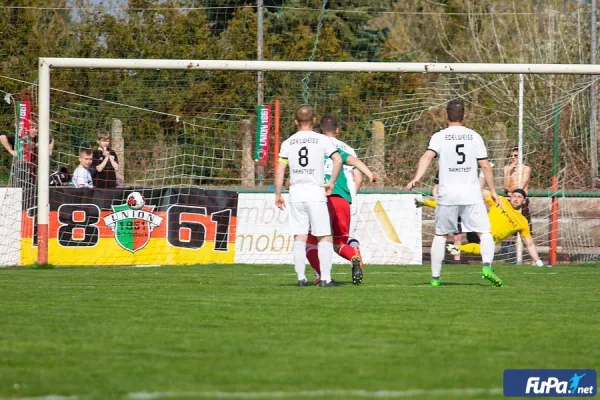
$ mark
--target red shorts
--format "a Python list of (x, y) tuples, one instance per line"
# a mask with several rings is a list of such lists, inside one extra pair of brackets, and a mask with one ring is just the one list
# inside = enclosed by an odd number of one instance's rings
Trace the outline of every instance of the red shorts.
[[(350, 203), (341, 197), (337, 196), (329, 196), (327, 203), (330, 217), (333, 240), (334, 245), (346, 245), (349, 237), (350, 215)], [(317, 244), (318, 242), (314, 236), (309, 235), (307, 243), (312, 244)]]

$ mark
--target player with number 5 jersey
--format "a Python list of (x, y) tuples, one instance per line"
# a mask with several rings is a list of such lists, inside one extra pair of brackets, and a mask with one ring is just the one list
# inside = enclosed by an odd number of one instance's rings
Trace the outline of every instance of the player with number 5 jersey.
[(421, 180), (433, 158), (437, 157), (439, 169), (439, 186), (437, 196), (438, 205), (435, 215), (435, 234), (431, 249), (431, 267), (432, 273), (431, 286), (439, 286), (442, 263), (444, 258), (447, 235), (458, 231), (458, 218), (461, 218), (463, 231), (476, 233), (480, 236), (482, 261), (482, 277), (487, 279), (496, 286), (502, 286), (503, 282), (495, 273), (491, 266), (495, 247), (486, 210), (482, 196), (477, 167), (481, 168), (492, 198), (498, 204), (498, 198), (495, 189), (491, 167), (488, 160), (486, 147), (480, 135), (473, 130), (463, 126), (464, 114), (464, 104), (459, 100), (452, 100), (447, 104), (446, 113), (448, 128), (435, 133), (431, 138), (427, 149), (421, 158), (413, 180), (407, 184), (407, 189), (412, 190), (417, 182)]
[[(330, 190), (334, 187), (342, 167), (342, 160), (336, 148), (327, 136), (311, 131), (315, 118), (313, 108), (307, 105), (302, 105), (296, 110), (295, 121), (299, 131), (282, 143), (275, 178), (275, 202), (277, 207), (283, 210), (286, 204), (281, 193), (284, 180), (285, 170), (289, 165), (290, 173), (290, 183), (289, 196), (290, 210), (289, 214), (292, 232), (294, 236), (293, 255), (299, 286), (308, 286), (305, 272), (305, 249), (309, 231), (318, 239), (318, 252), (321, 263), (321, 279), (320, 286), (337, 286), (331, 278), (331, 273), (333, 253), (333, 244), (329, 213), (327, 206), (326, 190)], [(333, 162), (333, 168), (329, 182), (325, 184), (324, 164), (323, 157), (330, 157)]]

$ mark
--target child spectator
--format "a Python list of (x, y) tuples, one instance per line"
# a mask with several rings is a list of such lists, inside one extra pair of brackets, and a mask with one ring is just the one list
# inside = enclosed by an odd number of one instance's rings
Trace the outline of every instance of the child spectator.
[(115, 188), (117, 185), (117, 180), (116, 173), (119, 168), (118, 160), (116, 152), (110, 148), (110, 133), (106, 131), (99, 131), (97, 137), (98, 149), (93, 152), (92, 168), (95, 172), (93, 176), (94, 184), (95, 188)]
[(87, 149), (80, 150), (78, 159), (80, 164), (75, 170), (72, 178), (72, 182), (75, 187), (82, 188), (94, 188), (92, 177), (89, 169), (92, 163), (92, 150)]

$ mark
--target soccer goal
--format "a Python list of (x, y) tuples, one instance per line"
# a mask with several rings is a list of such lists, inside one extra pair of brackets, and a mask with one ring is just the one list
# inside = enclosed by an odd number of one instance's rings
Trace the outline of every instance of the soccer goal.
[[(597, 173), (595, 133), (590, 133), (590, 90), (595, 87), (599, 66), (585, 65), (387, 63), (333, 62), (101, 59), (40, 58), (39, 83), (30, 104), (39, 116), (38, 162), (34, 180), (37, 190), (28, 189), (16, 176), (2, 194), (2, 251), (0, 261), (2, 265), (45, 263), (64, 265), (102, 265), (232, 263), (290, 263), (292, 242), (287, 223), (287, 212), (279, 212), (273, 205), (272, 181), (278, 143), (294, 132), (293, 111), (305, 101), (314, 106), (318, 117), (329, 114), (340, 120), (340, 139), (355, 149), (359, 157), (382, 178), (379, 184), (363, 184), (353, 204), (354, 237), (359, 241), (365, 261), (372, 264), (420, 264), (427, 258), (433, 231), (433, 211), (415, 207), (414, 197), (430, 196), (436, 167), (431, 168), (417, 192), (403, 192), (432, 133), (444, 127), (444, 104), (454, 98), (464, 100), (468, 113), (466, 124), (483, 134), (494, 169), (498, 191), (502, 191), (511, 148), (518, 148), (518, 167), (531, 166), (529, 184), (532, 236), (545, 261), (592, 261), (600, 256), (599, 204), (595, 178)], [(92, 189), (57, 182), (51, 175), (61, 169), (71, 175), (87, 154), (86, 149), (92, 150)], [(529, 262), (528, 256), (513, 237), (497, 245), (498, 255), (508, 262)], [(130, 210), (124, 199), (135, 190), (147, 199), (142, 210)], [(256, 71), (264, 71), (264, 101), (257, 103)], [(98, 140), (109, 138), (107, 154)], [(115, 174), (102, 179), (112, 167)], [(101, 163), (104, 175), (96, 174)]]

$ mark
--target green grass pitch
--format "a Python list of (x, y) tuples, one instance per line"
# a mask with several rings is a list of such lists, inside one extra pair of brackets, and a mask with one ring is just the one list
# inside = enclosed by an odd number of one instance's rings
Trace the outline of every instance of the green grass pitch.
[(594, 265), (547, 268), (499, 266), (495, 269), (505, 282), (505, 288), (495, 288), (481, 278), (478, 266), (445, 265), (440, 288), (429, 288), (429, 266), (367, 267), (363, 286), (352, 286), (348, 266), (335, 266), (334, 278), (344, 285), (335, 288), (297, 287), (293, 266), (233, 266), (191, 266), (148, 268), (100, 268), (0, 269), (0, 399), (22, 398), (61, 399), (187, 399), (196, 398), (287, 399), (332, 398), (502, 399), (502, 373), (505, 368), (600, 368), (599, 267)]

